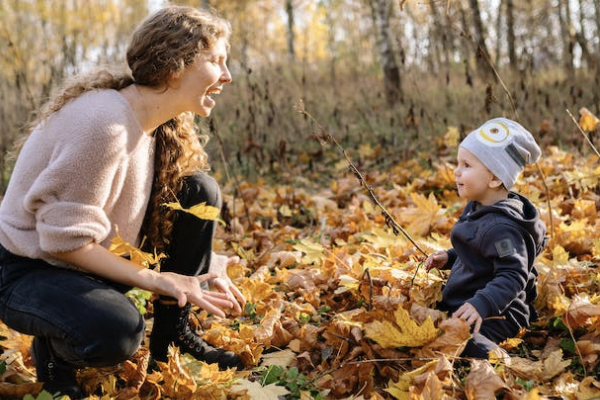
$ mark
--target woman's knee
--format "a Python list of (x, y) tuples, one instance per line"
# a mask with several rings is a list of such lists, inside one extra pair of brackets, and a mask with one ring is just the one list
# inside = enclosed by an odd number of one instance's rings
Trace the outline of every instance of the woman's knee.
[(145, 324), (142, 316), (138, 313), (136, 319), (124, 324), (114, 324), (98, 331), (96, 336), (89, 341), (87, 345), (83, 348), (83, 358), (89, 366), (99, 367), (115, 365), (128, 359), (137, 352), (145, 336)]
[(185, 178), (184, 183), (180, 197), (180, 201), (184, 207), (190, 207), (197, 204), (203, 203), (215, 207), (220, 208), (222, 204), (221, 193), (220, 188), (216, 180), (206, 173), (202, 172), (199, 172)]

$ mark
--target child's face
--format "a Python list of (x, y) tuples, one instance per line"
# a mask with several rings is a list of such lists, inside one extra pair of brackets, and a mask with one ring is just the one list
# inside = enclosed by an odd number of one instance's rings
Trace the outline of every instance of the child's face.
[(457, 166), (454, 171), (459, 196), (466, 199), (480, 202), (485, 205), (493, 204), (497, 201), (498, 189), (498, 183), (502, 184), (485, 165), (479, 161), (479, 159), (466, 149), (459, 147), (457, 158)]

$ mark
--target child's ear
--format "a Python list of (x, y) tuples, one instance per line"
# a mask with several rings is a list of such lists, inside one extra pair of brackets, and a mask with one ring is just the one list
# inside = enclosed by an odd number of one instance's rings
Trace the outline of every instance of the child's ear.
[(498, 177), (494, 176), (493, 176), (489, 183), (489, 187), (493, 189), (495, 189), (503, 187), (503, 183)]

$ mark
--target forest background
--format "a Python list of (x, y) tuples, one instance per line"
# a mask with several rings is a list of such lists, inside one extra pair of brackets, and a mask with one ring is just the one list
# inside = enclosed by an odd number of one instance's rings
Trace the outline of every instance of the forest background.
[[(593, 0), (464, 0), (391, 1), (387, 0), (297, 0), (217, 1), (197, 0), (178, 3), (214, 7), (234, 25), (229, 64), (234, 80), (220, 98), (207, 127), (218, 138), (207, 145), (215, 171), (252, 179), (273, 174), (279, 178), (290, 173), (290, 167), (313, 168), (322, 153), (318, 142), (309, 140), (312, 128), (293, 108), (301, 98), (309, 112), (348, 149), (370, 144), (382, 152), (378, 158), (381, 167), (410, 158), (415, 152), (430, 149), (431, 140), (455, 126), (462, 135), (488, 118), (501, 115), (514, 118), (530, 129), (544, 145), (578, 146), (581, 141), (566, 109), (576, 114), (582, 106), (597, 114), (600, 106), (600, 3)], [(124, 50), (133, 27), (150, 11), (164, 4), (159, 0), (26, 0), (1, 0), (0, 5), (0, 155), (5, 155), (31, 114), (67, 76), (104, 64), (123, 65)], [(4, 160), (0, 159), (0, 190), (10, 178)]]
[[(598, 140), (600, 104), (600, 3), (596, 0), (398, 0), (329, 0), (181, 1), (176, 3), (214, 7), (233, 24), (229, 64), (234, 80), (218, 98), (212, 116), (199, 124), (210, 139), (207, 145), (214, 173), (223, 186), (225, 206), (215, 245), (217, 251), (241, 256), (243, 262), (231, 271), (253, 308), (230, 324), (205, 317), (208, 338), (243, 355), (248, 367), (262, 363), (265, 348), (288, 351), (262, 372), (260, 398), (357, 398), (376, 399), (491, 398), (501, 390), (503, 399), (567, 398), (586, 399), (599, 397), (600, 313), (597, 262), (600, 257), (598, 230)], [(541, 319), (522, 341), (509, 343), (512, 364), (455, 364), (457, 351), (469, 335), (467, 328), (430, 310), (438, 295), (443, 275), (424, 273), (419, 267), (425, 253), (449, 246), (448, 234), (464, 203), (453, 188), (452, 165), (458, 140), (484, 121), (497, 115), (517, 119), (533, 133), (545, 153), (540, 163), (526, 171), (517, 189), (536, 202), (549, 229), (550, 243), (538, 263)], [(130, 32), (143, 17), (164, 3), (159, 0), (0, 0), (0, 193), (10, 180), (11, 161), (5, 156), (35, 110), (65, 78), (101, 65), (121, 65)], [(191, 394), (217, 393), (243, 399), (243, 390), (260, 390), (249, 380), (232, 396), (231, 377), (205, 368), (190, 378), (179, 363), (159, 378), (145, 374), (142, 361), (111, 372), (85, 371), (80, 380), (107, 398), (186, 398)], [(2, 376), (0, 395), (36, 393), (28, 340), (0, 325), (3, 353)], [(372, 202), (374, 195), (391, 214), (383, 216)], [(393, 217), (410, 233), (403, 236), (398, 228)], [(429, 316), (440, 330), (426, 324)]]

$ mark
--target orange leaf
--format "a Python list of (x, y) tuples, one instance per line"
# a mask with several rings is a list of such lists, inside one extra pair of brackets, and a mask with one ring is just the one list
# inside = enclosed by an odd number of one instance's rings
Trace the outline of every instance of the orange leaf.
[(166, 257), (164, 253), (157, 254), (153, 254), (145, 252), (127, 242), (120, 236), (118, 227), (115, 227), (116, 232), (116, 236), (111, 240), (111, 244), (109, 248), (109, 251), (118, 256), (122, 257), (127, 256), (133, 262), (146, 268), (148, 268), (152, 265), (158, 265), (161, 259)]
[(586, 108), (584, 107), (579, 110), (580, 118), (579, 124), (582, 130), (590, 132), (595, 130), (600, 123), (600, 119), (599, 119)]

